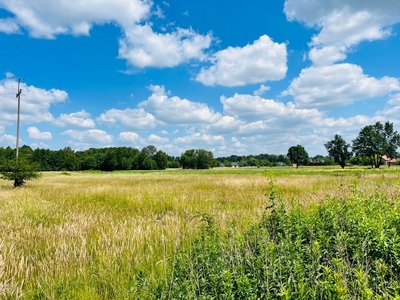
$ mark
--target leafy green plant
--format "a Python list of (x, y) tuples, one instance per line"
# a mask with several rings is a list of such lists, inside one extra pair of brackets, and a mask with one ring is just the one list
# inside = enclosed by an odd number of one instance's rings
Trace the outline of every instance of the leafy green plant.
[(23, 159), (19, 159), (18, 161), (13, 160), (9, 160), (4, 163), (0, 168), (0, 178), (2, 179), (14, 181), (14, 187), (19, 187), (25, 184), (26, 181), (36, 179), (40, 177), (40, 173), (38, 171), (38, 166), (27, 161)]
[(275, 184), (271, 181), (268, 195), (270, 204), (261, 220), (243, 235), (236, 232), (233, 226), (225, 234), (217, 229), (212, 218), (208, 216), (199, 237), (193, 241), (189, 250), (177, 253), (169, 286), (164, 288), (165, 293), (157, 294), (158, 298), (177, 299), (359, 299), (392, 298), (400, 296), (400, 216), (399, 203), (388, 200), (385, 196), (378, 194), (367, 197), (359, 197), (355, 181), (353, 188), (353, 196), (349, 199), (326, 198), (322, 203), (306, 209), (294, 199), (287, 206), (279, 196)]

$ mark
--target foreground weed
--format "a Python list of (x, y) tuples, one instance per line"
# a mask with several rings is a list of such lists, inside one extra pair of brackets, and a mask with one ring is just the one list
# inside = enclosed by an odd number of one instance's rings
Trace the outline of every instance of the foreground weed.
[(288, 206), (278, 195), (276, 187), (271, 181), (267, 211), (259, 222), (243, 235), (231, 230), (222, 234), (215, 226), (215, 222), (208, 215), (202, 228), (200, 237), (193, 241), (189, 251), (181, 252), (177, 254), (169, 286), (159, 287), (158, 298), (171, 299), (392, 299), (400, 295), (400, 221), (399, 203), (388, 200), (385, 196), (377, 193), (368, 197), (360, 197), (356, 181), (352, 186), (353, 196), (348, 199), (326, 198), (322, 203), (306, 209), (293, 199)]

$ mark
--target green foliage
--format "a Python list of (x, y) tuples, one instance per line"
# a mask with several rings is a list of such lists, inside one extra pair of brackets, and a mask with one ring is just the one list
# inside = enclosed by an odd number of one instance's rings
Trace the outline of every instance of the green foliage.
[(353, 150), (357, 156), (365, 156), (370, 158), (371, 165), (379, 168), (381, 164), (381, 159), (383, 155), (385, 155), (390, 158), (395, 158), (397, 155), (396, 151), (400, 144), (400, 134), (396, 131), (394, 131), (393, 124), (387, 121), (384, 125), (377, 121), (374, 125), (369, 125), (362, 128), (357, 138), (353, 142)]
[(211, 151), (207, 151), (203, 149), (191, 149), (183, 153), (180, 158), (180, 162), (182, 166), (182, 168), (187, 169), (208, 169), (214, 166), (215, 166), (216, 161), (214, 159), (213, 154)]
[(280, 163), (286, 165), (290, 163), (290, 162), (287, 156), (280, 154), (281, 155), (269, 154), (259, 154), (257, 155), (246, 155), (244, 156), (232, 155), (228, 157), (218, 157), (217, 159), (219, 163), (223, 163), (226, 167), (233, 163), (238, 163), (241, 167), (248, 166), (276, 166)]
[(291, 162), (296, 164), (298, 169), (299, 164), (300, 165), (305, 165), (308, 163), (309, 157), (308, 153), (306, 151), (303, 146), (299, 145), (295, 146), (293, 146), (289, 148), (287, 156), (288, 156), (291, 161)]
[(211, 216), (202, 216), (204, 223), (199, 237), (193, 241), (188, 251), (177, 252), (170, 280), (159, 284), (155, 298), (160, 299), (347, 299), (391, 299), (400, 296), (400, 213), (398, 200), (394, 203), (378, 193), (366, 198), (359, 197), (357, 181), (350, 187), (353, 191), (353, 197), (347, 200), (327, 198), (322, 203), (307, 210), (293, 199), (288, 208), (278, 194), (274, 183), (270, 184), (269, 205), (262, 219), (243, 235), (238, 234), (233, 225), (226, 233), (219, 232)]
[(351, 144), (347, 144), (343, 138), (339, 135), (336, 134), (333, 140), (330, 141), (325, 144), (325, 146), (329, 155), (333, 158), (335, 162), (341, 166), (343, 168), (345, 167), (346, 163), (352, 156), (352, 151), (349, 150)]
[(6, 160), (0, 168), (0, 178), (2, 179), (14, 181), (14, 187), (19, 187), (25, 184), (29, 180), (37, 179), (41, 175), (38, 172), (38, 166), (23, 159), (19, 159), (17, 163), (15, 160)]
[(167, 168), (168, 166), (168, 155), (164, 152), (160, 150), (158, 151), (157, 151), (153, 158), (156, 163), (158, 169), (163, 170)]

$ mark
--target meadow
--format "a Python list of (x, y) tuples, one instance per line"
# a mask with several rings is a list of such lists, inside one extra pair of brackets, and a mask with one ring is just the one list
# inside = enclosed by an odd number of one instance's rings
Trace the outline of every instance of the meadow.
[(342, 170), (334, 168), (269, 168), (190, 170), (103, 172), (45, 172), (40, 179), (30, 182), (22, 188), (13, 188), (11, 182), (0, 181), (0, 298), (9, 299), (292, 299), (392, 299), (400, 296), (400, 216), (399, 207), (400, 171), (394, 166), (378, 170), (357, 168)]

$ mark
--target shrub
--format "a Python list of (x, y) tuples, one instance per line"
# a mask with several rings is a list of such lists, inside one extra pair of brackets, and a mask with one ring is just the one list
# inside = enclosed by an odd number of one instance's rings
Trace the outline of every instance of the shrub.
[(270, 204), (262, 219), (243, 235), (238, 234), (233, 225), (225, 234), (218, 231), (211, 217), (205, 218), (200, 237), (194, 240), (188, 250), (177, 253), (168, 287), (163, 283), (156, 298), (179, 299), (275, 299), (279, 298), (294, 299), (352, 299), (393, 298), (400, 295), (400, 216), (399, 203), (390, 201), (379, 193), (368, 197), (358, 197), (357, 184), (353, 186), (353, 196), (349, 199), (336, 199), (328, 197), (319, 205), (306, 209), (294, 200), (288, 205), (277, 196), (276, 187), (271, 183), (269, 196)]
[(38, 172), (39, 167), (35, 164), (30, 163), (22, 159), (17, 160), (19, 161), (11, 160), (6, 161), (1, 167), (0, 170), (0, 179), (10, 180), (14, 181), (14, 187), (19, 187), (25, 184), (27, 180), (32, 180), (41, 176)]

